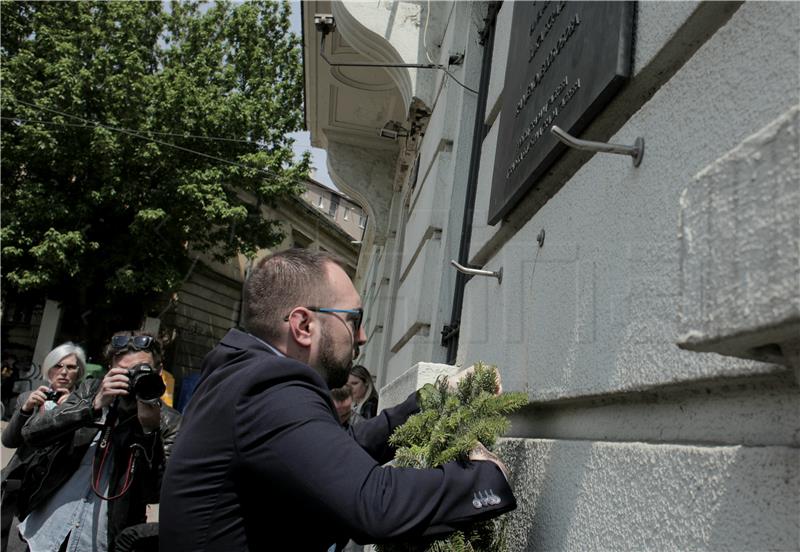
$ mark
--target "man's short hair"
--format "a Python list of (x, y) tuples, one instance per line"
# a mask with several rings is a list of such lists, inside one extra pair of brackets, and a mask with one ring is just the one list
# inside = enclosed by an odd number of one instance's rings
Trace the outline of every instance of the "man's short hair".
[(343, 267), (340, 259), (328, 253), (294, 248), (272, 254), (261, 259), (252, 270), (244, 287), (243, 323), (246, 330), (256, 336), (268, 341), (278, 339), (281, 335), (285, 317), (293, 309), (299, 306), (327, 306), (323, 303), (329, 295), (329, 281), (327, 273), (327, 264), (333, 264)]
[[(104, 357), (106, 362), (109, 367), (113, 366), (113, 360), (127, 354), (142, 351), (150, 353), (153, 357), (154, 369), (160, 370), (162, 367), (162, 347), (160, 342), (156, 336), (149, 332), (138, 330), (129, 330), (125, 331), (116, 332), (110, 339), (104, 350)], [(131, 338), (124, 346), (114, 346), (114, 341), (117, 336), (125, 336)], [(133, 337), (139, 337), (150, 338), (147, 347), (141, 347), (141, 340), (134, 340)]]
[(333, 400), (341, 403), (352, 397), (352, 389), (346, 385), (341, 387), (332, 389), (331, 393)]

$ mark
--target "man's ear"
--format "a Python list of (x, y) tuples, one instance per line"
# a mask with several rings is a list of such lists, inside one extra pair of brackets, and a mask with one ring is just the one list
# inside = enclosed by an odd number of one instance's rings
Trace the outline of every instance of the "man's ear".
[(292, 340), (296, 342), (300, 346), (306, 348), (311, 346), (312, 340), (311, 338), (313, 321), (309, 311), (299, 308), (293, 311), (289, 318), (289, 333)]

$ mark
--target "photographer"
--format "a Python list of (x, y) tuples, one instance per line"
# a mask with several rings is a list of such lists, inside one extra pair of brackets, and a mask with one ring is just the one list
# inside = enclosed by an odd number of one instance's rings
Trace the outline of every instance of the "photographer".
[(22, 427), (35, 412), (52, 409), (58, 404), (63, 403), (79, 381), (83, 378), (85, 371), (85, 354), (82, 348), (69, 341), (53, 349), (43, 360), (43, 372), (47, 374), (49, 386), (40, 386), (35, 390), (23, 393), (17, 398), (16, 405), (10, 422), (2, 432), (2, 442), (5, 447), (12, 448), (18, 448), (23, 443), (22, 436)]
[(9, 534), (16, 511), (18, 491), (24, 477), (29, 458), (32, 453), (32, 447), (26, 447), (23, 442), (22, 429), (26, 422), (33, 416), (38, 416), (64, 402), (85, 374), (85, 354), (81, 346), (68, 342), (60, 345), (47, 354), (42, 364), (43, 373), (47, 375), (49, 386), (43, 385), (34, 390), (20, 394), (17, 398), (11, 419), (2, 432), (2, 443), (6, 448), (17, 449), (2, 473), (2, 531), (0, 535), (3, 551), (7, 547)]
[(180, 424), (180, 414), (159, 402), (165, 388), (161, 376), (161, 348), (154, 336), (140, 332), (123, 332), (113, 336), (105, 354), (110, 368), (103, 380), (89, 380), (47, 415), (31, 418), (22, 431), (26, 444), (37, 447), (38, 459), (29, 465), (20, 494), (20, 517), (25, 516), (18, 528), (32, 551), (58, 550), (66, 544), (70, 551), (115, 550), (115, 538), (126, 528), (146, 521), (146, 504), (157, 502), (165, 463)]

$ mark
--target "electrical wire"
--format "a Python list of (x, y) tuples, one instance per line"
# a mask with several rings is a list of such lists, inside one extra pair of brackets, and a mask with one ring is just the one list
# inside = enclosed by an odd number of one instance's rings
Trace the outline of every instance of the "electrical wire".
[[(246, 140), (203, 135), (186, 134), (134, 129), (122, 127), (110, 127), (119, 130), (125, 130), (133, 132), (155, 134), (200, 140), (223, 141), (261, 146), (260, 142), (255, 142), (251, 140)], [(2, 116), (0, 119), (4, 120), (15, 121), (22, 123), (27, 123), (46, 124), (56, 126), (61, 126), (81, 128), (95, 128), (97, 124), (81, 124), (41, 120), (10, 116)], [(318, 148), (294, 143), (291, 147), (311, 151)]]
[(260, 168), (246, 165), (233, 161), (208, 154), (161, 140), (150, 137), (144, 136), (135, 131), (123, 128), (114, 127), (54, 109), (40, 106), (19, 99), (15, 99), (16, 102), (33, 108), (82, 121), (92, 127), (98, 127), (132, 136), (137, 138), (180, 150), (210, 159), (248, 170), (253, 170), (266, 175), (266, 176), (278, 178), (279, 176), (273, 172)]

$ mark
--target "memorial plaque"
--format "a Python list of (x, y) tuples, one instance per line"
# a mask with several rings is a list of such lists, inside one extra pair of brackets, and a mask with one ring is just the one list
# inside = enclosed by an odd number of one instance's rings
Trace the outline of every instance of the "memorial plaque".
[(513, 3), (513, 18), (508, 61), (505, 78), (498, 141), (493, 176), (488, 223), (494, 225), (515, 206), (563, 151), (565, 147), (550, 132), (551, 125), (557, 125), (574, 136), (579, 134), (618, 90), (631, 73), (634, 2), (517, 1)]

